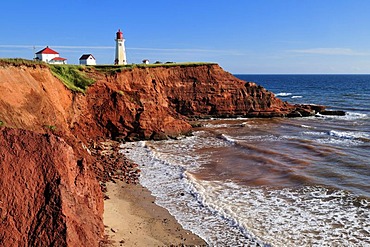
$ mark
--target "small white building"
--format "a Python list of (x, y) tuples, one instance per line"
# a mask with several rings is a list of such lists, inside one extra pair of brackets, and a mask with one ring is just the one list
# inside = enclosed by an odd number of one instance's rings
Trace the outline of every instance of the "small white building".
[(49, 61), (49, 64), (67, 64), (67, 59), (59, 57), (55, 57)]
[(145, 59), (141, 61), (143, 62), (141, 63), (145, 64), (149, 64), (151, 62), (147, 59)]
[(59, 53), (54, 50), (53, 50), (47, 46), (47, 47), (41, 50), (35, 54), (36, 56), (36, 58), (34, 59), (41, 61), (52, 64), (67, 64), (67, 59), (60, 57)]
[(82, 65), (96, 65), (96, 61), (95, 57), (91, 54), (84, 54), (80, 57), (79, 62), (79, 64)]

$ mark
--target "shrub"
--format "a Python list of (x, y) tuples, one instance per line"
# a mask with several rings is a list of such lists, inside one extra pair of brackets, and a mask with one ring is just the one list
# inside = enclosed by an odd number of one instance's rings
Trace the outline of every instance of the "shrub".
[(55, 131), (56, 130), (56, 126), (54, 125), (44, 125), (45, 128), (51, 130), (51, 131)]

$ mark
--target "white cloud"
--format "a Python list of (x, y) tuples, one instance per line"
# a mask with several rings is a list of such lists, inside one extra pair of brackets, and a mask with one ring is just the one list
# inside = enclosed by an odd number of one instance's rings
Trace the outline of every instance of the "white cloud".
[(337, 55), (356, 56), (365, 56), (370, 55), (370, 53), (368, 52), (361, 52), (355, 51), (351, 49), (347, 48), (313, 48), (309, 49), (291, 50), (288, 50), (288, 53), (289, 52), (305, 54), (309, 54), (328, 55)]
[[(217, 55), (224, 55), (239, 56), (244, 54), (238, 51), (234, 50), (225, 50), (209, 49), (187, 48), (162, 48), (140, 47), (126, 47), (126, 50), (131, 51), (143, 51), (156, 53), (157, 52), (185, 53), (195, 53), (193, 54), (201, 53), (205, 53)], [(71, 50), (80, 50), (84, 49), (99, 50), (111, 50), (115, 49), (115, 46), (73, 46), (51, 45), (50, 47), (53, 49), (68, 50), (68, 52), (74, 52)], [(0, 45), (0, 48), (17, 49), (41, 49), (45, 47), (45, 45)]]

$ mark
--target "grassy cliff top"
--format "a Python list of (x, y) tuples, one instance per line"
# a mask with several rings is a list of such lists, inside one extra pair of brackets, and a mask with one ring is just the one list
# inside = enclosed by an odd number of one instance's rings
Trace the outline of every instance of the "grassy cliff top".
[(94, 84), (95, 80), (89, 77), (87, 72), (96, 70), (105, 73), (111, 74), (120, 72), (127, 69), (141, 68), (176, 67), (193, 67), (207, 65), (214, 65), (217, 63), (201, 62), (191, 62), (179, 63), (169, 62), (165, 63), (145, 64), (114, 65), (71, 65), (67, 64), (63, 65), (58, 65), (48, 64), (43, 62), (23, 59), (17, 58), (0, 58), (0, 66), (22, 66), (33, 67), (37, 66), (45, 68), (49, 68), (53, 75), (63, 82), (64, 85), (72, 91), (85, 93), (85, 92), (90, 85)]
[(47, 64), (39, 61), (30, 60), (19, 58), (0, 58), (0, 66), (6, 66), (4, 65), (11, 66), (27, 66), (32, 67), (36, 65), (40, 66), (41, 67), (47, 67)]
[[(163, 67), (178, 67), (176, 66), (185, 67), (190, 67), (206, 65), (215, 65), (218, 63), (210, 62), (182, 62), (178, 63), (174, 62), (168, 62), (164, 63), (142, 64), (115, 65), (89, 65), (88, 67), (96, 68), (101, 70), (108, 69), (108, 70), (114, 68), (119, 69), (117, 68), (126, 69), (140, 68)], [(14, 65), (12, 66), (23, 65), (28, 66), (39, 65), (47, 67), (48, 65), (49, 64), (39, 61), (37, 61), (19, 58), (0, 58), (0, 65)], [(65, 65), (59, 65), (62, 66), (85, 67), (87, 66), (85, 65), (72, 65), (67, 64)]]

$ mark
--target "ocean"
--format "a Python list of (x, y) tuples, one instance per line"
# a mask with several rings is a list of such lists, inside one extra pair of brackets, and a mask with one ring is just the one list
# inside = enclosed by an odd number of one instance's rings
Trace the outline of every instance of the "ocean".
[(141, 171), (140, 183), (149, 189), (156, 198), (156, 203), (168, 209), (184, 227), (199, 235), (211, 246), (370, 246), (370, 75), (236, 75), (240, 80), (253, 81), (271, 91), (280, 98), (291, 103), (298, 103), (327, 105), (328, 109), (346, 111), (346, 116), (324, 116), (320, 115), (304, 118), (283, 118), (261, 119), (257, 118), (213, 119), (201, 121), (203, 127), (195, 128), (192, 136), (176, 140), (135, 142), (123, 144), (124, 151), (128, 158), (139, 164)]

